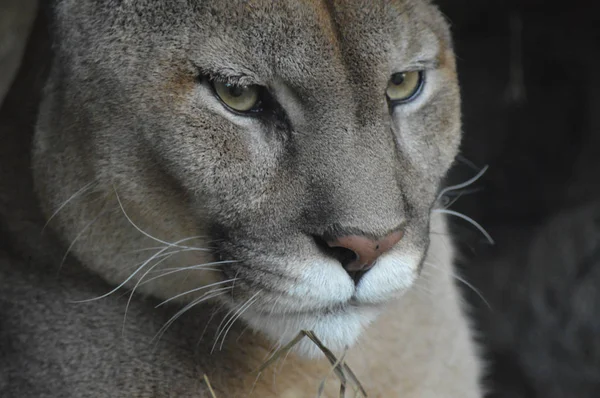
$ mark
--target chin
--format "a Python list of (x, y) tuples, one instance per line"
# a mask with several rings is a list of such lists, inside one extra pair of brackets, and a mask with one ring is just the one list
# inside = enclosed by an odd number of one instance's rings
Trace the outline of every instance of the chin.
[[(271, 305), (272, 299), (277, 304), (279, 297), (265, 297), (263, 303), (243, 312), (242, 317), (251, 328), (263, 334), (276, 345), (283, 346), (289, 343), (302, 331), (312, 331), (330, 351), (340, 353), (354, 345), (365, 330), (383, 311), (390, 302), (401, 296), (414, 284), (422, 257), (421, 251), (404, 250), (390, 253), (381, 257), (376, 266), (364, 275), (356, 285), (348, 275), (338, 264), (318, 263), (295, 267), (306, 270), (295, 280), (295, 284), (285, 287), (287, 300), (281, 300), (278, 305)], [(323, 357), (322, 351), (309, 338), (305, 338), (292, 348), (297, 354), (309, 358)], [(245, 296), (256, 294), (256, 290), (245, 292)], [(227, 303), (235, 308), (236, 303)]]
[[(265, 334), (268, 338), (279, 346), (283, 346), (295, 338), (301, 330), (312, 331), (329, 350), (340, 353), (354, 345), (362, 333), (377, 317), (382, 310), (377, 306), (348, 306), (342, 308), (321, 313), (309, 313), (278, 315), (269, 315), (257, 313), (244, 315), (245, 320), (252, 328)], [(323, 352), (309, 339), (305, 337), (293, 347), (293, 351), (299, 355), (308, 359), (323, 358)]]

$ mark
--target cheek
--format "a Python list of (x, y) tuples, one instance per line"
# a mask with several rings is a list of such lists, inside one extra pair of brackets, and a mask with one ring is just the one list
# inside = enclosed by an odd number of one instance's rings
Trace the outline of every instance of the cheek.
[(438, 103), (432, 104), (433, 109), (424, 116), (424, 125), (431, 131), (434, 136), (432, 139), (435, 143), (436, 153), (436, 159), (438, 167), (442, 173), (445, 173), (446, 169), (450, 167), (458, 151), (462, 136), (460, 105), (458, 95), (454, 96), (448, 95), (447, 99), (441, 98)]
[(416, 112), (409, 115), (396, 117), (395, 122), (397, 126), (400, 151), (406, 154), (415, 168), (427, 168), (429, 173), (443, 173), (453, 160), (457, 152), (461, 137), (460, 112), (458, 97), (454, 95), (442, 94), (428, 102)]
[(281, 168), (282, 149), (277, 143), (269, 142), (261, 138), (265, 134), (256, 126), (245, 127), (236, 125), (218, 115), (206, 114), (200, 116), (189, 116), (180, 117), (170, 126), (164, 126), (165, 137), (161, 137), (158, 144), (161, 155), (170, 168), (172, 174), (187, 190), (203, 200), (199, 203), (232, 210), (249, 203), (256, 203), (265, 199)]

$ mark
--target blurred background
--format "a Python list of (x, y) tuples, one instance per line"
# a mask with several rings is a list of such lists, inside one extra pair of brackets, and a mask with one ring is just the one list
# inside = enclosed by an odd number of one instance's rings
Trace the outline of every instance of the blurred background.
[[(486, 383), (490, 398), (577, 398), (600, 397), (600, 3), (587, 0), (560, 2), (537, 0), (437, 0), (452, 25), (462, 86), (465, 136), (461, 154), (448, 179), (448, 184), (471, 183), (445, 199), (445, 206), (458, 214), (452, 218), (452, 229), (459, 252), (456, 283), (464, 290), (467, 304), (488, 366)], [(0, 0), (0, 102), (18, 66), (24, 43), (35, 13), (36, 0)], [(475, 226), (459, 216), (469, 217), (490, 235), (491, 240)]]
[(457, 217), (451, 218), (455, 239), (460, 249), (459, 276), (467, 282), (456, 281), (465, 291), (489, 367), (488, 389), (493, 398), (559, 398), (600, 397), (600, 3), (586, 0), (556, 1), (532, 0), (438, 0), (453, 27), (462, 87), (465, 137), (460, 158), (449, 177), (450, 185), (467, 181), (488, 165), (482, 177), (453, 197), (446, 199), (450, 209), (465, 214), (480, 224), (494, 239), (493, 245), (473, 226)]

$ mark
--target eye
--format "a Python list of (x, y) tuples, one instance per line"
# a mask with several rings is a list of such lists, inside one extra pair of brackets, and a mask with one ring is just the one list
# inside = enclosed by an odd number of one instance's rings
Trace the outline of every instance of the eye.
[(258, 105), (260, 104), (260, 87), (256, 85), (245, 86), (237, 85), (215, 81), (211, 82), (211, 83), (216, 94), (223, 103), (234, 111), (241, 112), (250, 112), (256, 110)]
[(410, 71), (408, 72), (402, 72), (393, 74), (387, 86), (386, 93), (388, 100), (394, 105), (408, 102), (416, 98), (419, 94), (423, 85), (424, 79), (423, 71)]

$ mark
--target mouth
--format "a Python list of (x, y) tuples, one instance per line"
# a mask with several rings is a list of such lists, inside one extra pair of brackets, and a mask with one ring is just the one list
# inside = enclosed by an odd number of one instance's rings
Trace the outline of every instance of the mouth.
[[(423, 260), (422, 247), (405, 240), (402, 248), (398, 247), (383, 254), (370, 267), (354, 271), (344, 267), (343, 258), (325, 253), (316, 245), (302, 246), (303, 251), (292, 245), (287, 250), (257, 251), (254, 245), (237, 244), (221, 248), (222, 256), (246, 259), (226, 265), (221, 270), (225, 279), (235, 279), (235, 287), (230, 294), (218, 297), (231, 309), (240, 313), (240, 318), (253, 329), (262, 333), (273, 342), (284, 345), (293, 339), (302, 331), (312, 331), (330, 349), (343, 349), (354, 344), (367, 326), (373, 322), (389, 302), (406, 292), (416, 278), (419, 263)], [(312, 357), (321, 355), (310, 345), (301, 344), (296, 351), (300, 354)], [(342, 255), (350, 254), (346, 250)]]
[(344, 313), (350, 313), (365, 310), (377, 310), (381, 308), (381, 305), (369, 303), (361, 303), (353, 297), (346, 302), (331, 306), (323, 307), (317, 307), (310, 309), (296, 310), (292, 310), (281, 312), (268, 312), (268, 316), (274, 318), (285, 318), (297, 316), (314, 317), (322, 317), (335, 316)]
[(251, 261), (236, 262), (223, 267), (221, 271), (225, 279), (235, 279), (235, 287), (228, 301), (234, 305), (260, 291), (262, 292), (253, 305), (253, 310), (281, 318), (292, 315), (299, 316), (327, 316), (336, 313), (378, 309), (407, 290), (413, 284), (424, 256), (418, 251), (397, 251), (381, 258), (372, 269), (367, 270), (351, 271), (345, 270), (337, 259), (315, 256), (301, 258), (271, 257), (254, 257)]
[[(336, 306), (312, 310), (292, 311), (284, 313), (272, 313), (257, 311), (247, 311), (243, 317), (252, 328), (263, 333), (272, 341), (282, 346), (287, 344), (295, 338), (301, 331), (309, 331), (315, 334), (327, 348), (334, 352), (344, 350), (354, 345), (367, 326), (373, 322), (380, 313), (380, 308), (376, 306), (359, 304), (350, 301)], [(319, 358), (324, 354), (314, 345), (304, 339), (292, 349), (296, 353), (307, 358)]]
[(357, 289), (360, 281), (362, 278), (368, 271), (348, 271), (348, 274), (353, 281), (355, 285), (355, 289)]

